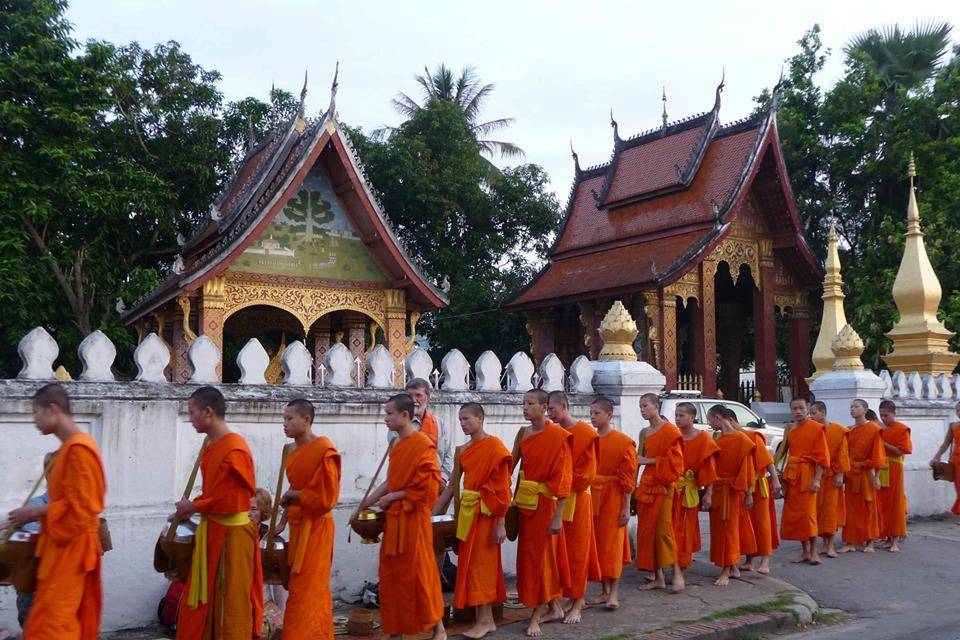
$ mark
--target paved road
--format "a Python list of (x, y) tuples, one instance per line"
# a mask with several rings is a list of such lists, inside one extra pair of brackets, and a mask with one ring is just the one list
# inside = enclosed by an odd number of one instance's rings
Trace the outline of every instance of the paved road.
[(960, 527), (950, 521), (924, 521), (911, 524), (909, 537), (900, 555), (878, 550), (876, 554), (848, 553), (835, 560), (827, 559), (821, 567), (791, 564), (790, 560), (799, 554), (799, 543), (785, 542), (774, 557), (773, 574), (807, 592), (823, 607), (846, 610), (857, 617), (849, 622), (790, 635), (791, 640), (851, 640), (865, 638), (872, 640), (960, 640), (960, 593), (956, 590), (960, 573)]

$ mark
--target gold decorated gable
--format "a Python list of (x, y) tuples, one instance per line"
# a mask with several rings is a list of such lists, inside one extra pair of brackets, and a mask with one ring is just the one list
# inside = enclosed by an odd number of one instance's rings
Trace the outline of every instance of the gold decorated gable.
[(741, 265), (747, 265), (755, 282), (759, 282), (760, 271), (759, 267), (760, 261), (758, 245), (756, 241), (727, 236), (713, 251), (713, 260), (727, 262), (730, 268), (731, 277), (736, 281)]

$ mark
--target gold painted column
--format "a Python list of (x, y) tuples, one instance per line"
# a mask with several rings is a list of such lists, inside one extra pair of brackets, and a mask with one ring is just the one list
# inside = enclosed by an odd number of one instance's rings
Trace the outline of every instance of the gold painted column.
[(325, 355), (331, 346), (331, 335), (330, 316), (327, 315), (317, 320), (313, 328), (314, 334), (314, 357), (315, 385), (321, 385), (320, 369), (320, 365), (324, 363)]
[(226, 301), (225, 296), (225, 289), (226, 279), (223, 275), (211, 279), (203, 284), (201, 306), (199, 316), (199, 326), (202, 334), (210, 338), (217, 347), (221, 354), (221, 361), (217, 366), (218, 377), (222, 380), (223, 333)]
[(677, 389), (678, 364), (677, 343), (676, 308), (676, 296), (668, 292), (664, 292), (662, 300), (662, 341), (663, 367), (661, 371), (666, 376), (666, 391)]
[(394, 386), (398, 388), (402, 387), (403, 380), (402, 369), (407, 350), (406, 329), (406, 311), (405, 290), (401, 289), (385, 290), (385, 319), (386, 325), (383, 329), (386, 346), (394, 360), (395, 371)]
[(180, 296), (177, 301), (179, 309), (174, 312), (174, 319), (172, 325), (172, 346), (174, 354), (174, 360), (172, 364), (172, 381), (176, 383), (185, 383), (191, 375), (191, 367), (187, 356), (187, 352), (190, 345), (197, 336), (190, 327), (191, 301), (188, 296)]
[(762, 238), (759, 242), (759, 273), (755, 281), (758, 288), (754, 293), (755, 371), (756, 387), (763, 401), (777, 402), (776, 347), (776, 315), (774, 295), (775, 285), (775, 267), (772, 252), (772, 240)]
[[(359, 358), (361, 362), (360, 369), (361, 376), (364, 371), (364, 355), (366, 346), (365, 341), (367, 321), (364, 315), (357, 313), (349, 313), (346, 318), (345, 325), (347, 337), (347, 345), (354, 359)], [(357, 368), (355, 364), (351, 371), (351, 378), (357, 383)]]
[(705, 397), (715, 397), (717, 389), (717, 350), (715, 286), (715, 276), (718, 264), (715, 260), (703, 260), (700, 266), (701, 277), (700, 296), (699, 300), (701, 329), (702, 343), (699, 352), (701, 360), (698, 364), (699, 373), (703, 376), (702, 391)]

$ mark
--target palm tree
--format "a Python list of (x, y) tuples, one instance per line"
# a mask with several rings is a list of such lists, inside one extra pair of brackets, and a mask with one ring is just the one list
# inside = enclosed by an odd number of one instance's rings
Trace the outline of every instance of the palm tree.
[[(513, 118), (503, 118), (479, 123), (481, 108), (496, 86), (492, 83), (482, 84), (473, 67), (465, 67), (458, 77), (454, 77), (454, 71), (441, 63), (432, 74), (426, 66), (423, 75), (418, 74), (413, 77), (423, 89), (424, 101), (423, 105), (401, 91), (392, 102), (393, 107), (402, 115), (410, 119), (433, 101), (453, 102), (459, 108), (477, 138), (478, 152), (493, 158), (498, 152), (501, 157), (517, 158), (524, 156), (524, 151), (513, 143), (485, 138), (491, 133), (505, 128), (513, 122)], [(387, 127), (377, 133), (392, 133), (395, 129)]]
[(945, 22), (917, 22), (911, 31), (904, 31), (896, 24), (885, 27), (881, 30), (871, 29), (856, 36), (844, 48), (846, 55), (863, 54), (884, 86), (888, 111), (896, 111), (900, 102), (898, 93), (912, 90), (928, 81), (934, 74), (949, 49), (951, 25)]

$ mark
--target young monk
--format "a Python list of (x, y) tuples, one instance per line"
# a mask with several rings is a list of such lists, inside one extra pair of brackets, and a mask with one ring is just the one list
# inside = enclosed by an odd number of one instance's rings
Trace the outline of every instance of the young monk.
[(479, 403), (468, 402), (459, 409), (459, 420), (463, 433), (471, 439), (457, 451), (452, 480), (446, 487), (434, 509), (434, 514), (444, 513), (457, 490), (462, 476), (463, 486), (457, 510), (458, 566), (454, 605), (458, 610), (476, 606), (476, 621), (474, 626), (461, 634), (468, 638), (479, 639), (496, 630), (492, 606), (503, 602), (506, 597), (500, 547), (506, 538), (505, 517), (511, 498), (511, 478), (512, 456), (500, 439), (484, 431), (484, 409)]
[(850, 470), (849, 449), (847, 439), (847, 429), (841, 425), (828, 422), (827, 409), (823, 402), (816, 401), (810, 404), (809, 413), (813, 420), (824, 425), (830, 465), (824, 469), (817, 498), (816, 510), (818, 535), (823, 539), (823, 554), (831, 558), (838, 557), (834, 541), (838, 528), (844, 524), (845, 516), (843, 489), (844, 477)]
[[(692, 555), (701, 549), (701, 541), (699, 521), (699, 511), (709, 511), (712, 503), (713, 483), (717, 480), (716, 461), (719, 452), (719, 448), (707, 431), (702, 431), (695, 426), (697, 411), (693, 403), (681, 402), (676, 406), (675, 419), (683, 439), (684, 472), (677, 484), (677, 495), (674, 502), (674, 521), (678, 554), (678, 563), (684, 572), (692, 562)], [(701, 488), (706, 488), (702, 500), (699, 493)]]
[(97, 445), (91, 436), (81, 431), (72, 416), (69, 397), (60, 384), (49, 384), (39, 389), (33, 396), (33, 420), (41, 435), (54, 435), (61, 443), (51, 466), (47, 483), (48, 503), (22, 507), (9, 512), (8, 524), (16, 528), (38, 521), (42, 523), (35, 553), (38, 557), (37, 586), (23, 636), (32, 640), (96, 640), (99, 636), (100, 617), (102, 605), (101, 566), (102, 551), (98, 534), (100, 513), (104, 510), (105, 482), (103, 467)]
[[(949, 449), (951, 450), (950, 460), (955, 474), (954, 481), (957, 498), (951, 509), (952, 514), (960, 516), (960, 422), (951, 422), (948, 428), (943, 442), (930, 462), (931, 467), (939, 463), (944, 453)], [(955, 412), (958, 418), (960, 418), (960, 402), (955, 406)], [(955, 524), (960, 525), (960, 520), (956, 520)]]
[(750, 437), (735, 428), (734, 423), (724, 417), (725, 407), (715, 404), (708, 412), (708, 422), (714, 430), (719, 432), (716, 442), (719, 448), (716, 464), (718, 477), (714, 484), (710, 511), (711, 561), (722, 570), (715, 582), (716, 586), (727, 586), (731, 576), (739, 576), (738, 564), (742, 553), (740, 546), (741, 537), (740, 526), (751, 527), (750, 519), (741, 516), (753, 506), (753, 493), (747, 492), (755, 485), (755, 472), (753, 452), (757, 445)]
[(844, 547), (839, 550), (840, 554), (851, 551), (857, 546), (862, 546), (865, 553), (874, 553), (874, 541), (879, 535), (879, 523), (877, 496), (880, 486), (879, 471), (886, 463), (880, 426), (866, 418), (868, 406), (864, 400), (857, 399), (852, 402), (850, 412), (855, 422), (848, 434), (848, 440), (851, 468), (845, 482), (846, 521), (843, 530)]
[(259, 636), (262, 628), (263, 581), (257, 530), (250, 526), (249, 509), (256, 487), (252, 455), (244, 438), (230, 430), (225, 420), (226, 402), (220, 391), (210, 386), (198, 388), (191, 396), (188, 405), (191, 422), (197, 432), (207, 437), (208, 444), (201, 458), (202, 492), (198, 498), (176, 502), (177, 513), (184, 519), (200, 512), (201, 522), (197, 529), (191, 567), (185, 588), (186, 603), (181, 602), (177, 626), (177, 640), (199, 640), (203, 638), (246, 639)]
[(893, 554), (901, 551), (901, 541), (906, 535), (907, 502), (904, 484), (904, 457), (912, 453), (912, 445), (909, 427), (896, 420), (896, 404), (889, 400), (883, 400), (879, 406), (879, 416), (883, 427), (881, 433), (887, 458), (887, 467), (880, 472), (881, 486), (879, 494), (880, 519), (881, 527), (880, 536), (885, 539), (885, 544)]
[(603, 604), (607, 610), (619, 609), (619, 583), (624, 565), (632, 562), (626, 528), (630, 517), (630, 497), (635, 488), (638, 467), (636, 445), (630, 437), (612, 427), (613, 405), (608, 399), (600, 397), (592, 403), (590, 409), (591, 422), (598, 432), (600, 452), (597, 473), (593, 478), (591, 485), (596, 543), (599, 559), (602, 595), (591, 604)]
[(413, 420), (415, 413), (414, 402), (408, 393), (391, 396), (385, 404), (385, 423), (398, 437), (389, 454), (387, 479), (360, 504), (358, 510), (377, 504), (386, 514), (379, 566), (381, 623), (384, 633), (392, 639), (432, 630), (434, 640), (445, 640), (446, 634), (443, 623), (444, 605), (439, 573), (434, 554), (431, 512), (439, 494), (441, 480), (435, 447), (429, 437), (416, 429)]
[(805, 398), (793, 398), (790, 405), (794, 425), (786, 437), (788, 457), (783, 479), (787, 485), (782, 513), (781, 534), (783, 539), (800, 541), (802, 545), (802, 556), (797, 562), (815, 565), (821, 564), (817, 545), (818, 525), (816, 506), (824, 469), (831, 465), (824, 424), (808, 418), (809, 408)]
[(329, 437), (316, 435), (312, 430), (315, 414), (313, 403), (301, 398), (289, 402), (283, 413), (285, 436), (294, 440), (295, 446), (286, 457), (286, 475), (291, 488), (280, 498), (291, 531), (286, 560), (290, 566), (289, 595), (284, 616), (284, 637), (290, 640), (333, 639), (332, 597), (330, 589), (330, 578), (335, 530), (332, 511), (339, 498), (341, 475), (341, 457)]
[(567, 396), (563, 391), (552, 391), (548, 397), (548, 414), (552, 422), (564, 428), (571, 434), (572, 462), (573, 475), (570, 494), (564, 504), (563, 518), (563, 534), (570, 574), (570, 586), (564, 590), (564, 596), (568, 601), (565, 607), (564, 624), (576, 624), (580, 622), (588, 581), (599, 581), (601, 577), (594, 530), (593, 507), (591, 491), (591, 483), (596, 473), (599, 453), (599, 438), (597, 432), (585, 422), (574, 420), (570, 414)]
[(748, 492), (753, 494), (752, 506), (746, 510), (750, 521), (750, 526), (741, 528), (741, 544), (746, 560), (740, 568), (747, 571), (754, 571), (754, 558), (760, 556), (760, 563), (756, 570), (760, 574), (770, 574), (769, 563), (773, 551), (779, 547), (776, 511), (774, 499), (783, 494), (773, 458), (766, 446), (765, 436), (756, 429), (743, 428), (739, 423), (735, 411), (724, 406), (723, 417), (751, 439), (756, 445), (753, 454), (756, 483)]
[(523, 416), (530, 424), (518, 433), (513, 455), (514, 465), (520, 465), (518, 490), (513, 503), (519, 510), (519, 533), (517, 555), (517, 588), (520, 601), (532, 610), (526, 633), (530, 637), (542, 636), (541, 624), (564, 618), (564, 611), (559, 601), (565, 588), (569, 589), (570, 579), (566, 553), (561, 534), (563, 530), (562, 515), (565, 503), (571, 489), (573, 471), (571, 442), (574, 437), (566, 430), (546, 419), (548, 396), (543, 390), (535, 389), (523, 394)]
[(684, 577), (678, 562), (673, 520), (673, 503), (676, 483), (682, 474), (684, 465), (682, 442), (683, 438), (678, 428), (660, 415), (660, 401), (656, 394), (648, 393), (640, 397), (641, 416), (651, 425), (642, 430), (639, 437), (641, 453), (638, 457), (638, 464), (645, 467), (636, 492), (638, 521), (637, 530), (637, 568), (654, 573), (654, 581), (638, 587), (642, 590), (665, 588), (664, 568), (669, 567), (673, 569), (671, 590), (676, 593), (685, 589)]

